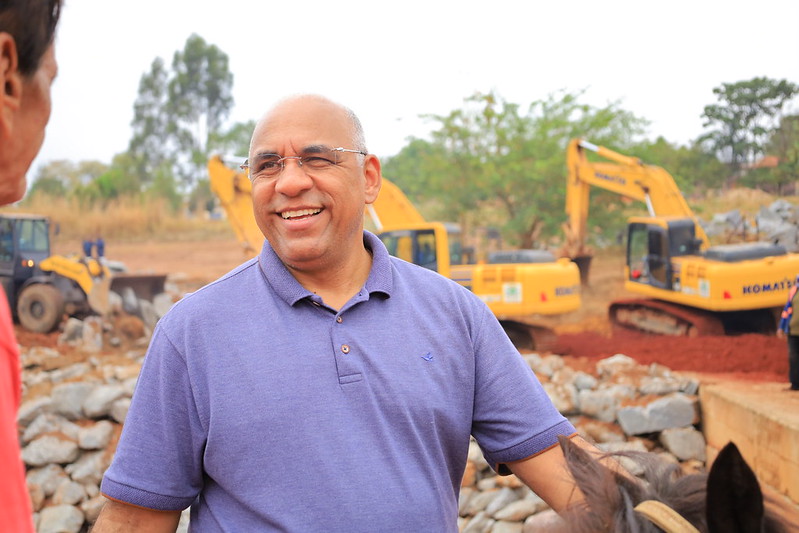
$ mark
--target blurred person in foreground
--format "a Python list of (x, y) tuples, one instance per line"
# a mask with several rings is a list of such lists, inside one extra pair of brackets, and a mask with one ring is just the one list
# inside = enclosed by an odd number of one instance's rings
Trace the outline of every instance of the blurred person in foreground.
[(487, 306), (471, 292), (436, 273), (390, 256), (381, 241), (363, 228), (364, 209), (379, 193), (382, 177), (379, 159), (368, 152), (359, 120), (351, 111), (321, 96), (303, 95), (281, 101), (257, 123), (251, 142), (248, 163), (255, 217), (266, 239), (260, 255), (177, 303), (159, 322), (146, 356), (115, 456), (100, 489), (109, 499), (92, 531), (175, 531), (182, 510), (191, 506), (191, 525), (201, 531), (458, 531), (458, 497), (472, 434), (491, 466), (501, 474), (514, 473), (555, 509), (562, 510), (582, 497), (566, 471), (558, 435), (573, 436), (580, 446), (590, 447), (556, 409)]
[(799, 305), (799, 300), (796, 296), (799, 291), (799, 274), (789, 290), (787, 301), (781, 314), (781, 318), (778, 329), (778, 335), (787, 338), (787, 342), (789, 366), (789, 378), (790, 384), (787, 390), (794, 391), (799, 391), (799, 312), (796, 312), (796, 306)]
[[(5, 205), (16, 202), (23, 197), (26, 189), (26, 173), (42, 145), (45, 127), (50, 117), (50, 89), (57, 72), (57, 66), (54, 51), (54, 36), (62, 5), (61, 0), (0, 0), (0, 122), (0, 204)], [(0, 297), (0, 409), (0, 523), (5, 531), (22, 532), (33, 531), (31, 506), (25, 480), (25, 471), (21, 460), (16, 417), (21, 399), (21, 388), (19, 355), (7, 299), (4, 293)]]

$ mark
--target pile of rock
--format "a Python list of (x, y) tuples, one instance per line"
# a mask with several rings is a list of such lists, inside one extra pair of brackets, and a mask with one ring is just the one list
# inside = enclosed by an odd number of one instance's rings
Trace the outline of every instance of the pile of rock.
[[(18, 416), (21, 429), (22, 455), (28, 469), (27, 478), (39, 533), (85, 531), (96, 518), (103, 503), (98, 486), (113, 455), (145, 352), (143, 346), (120, 355), (109, 356), (93, 353), (82, 359), (66, 365), (58, 365), (64, 358), (55, 349), (33, 348), (23, 351), (23, 381), (27, 394)], [(626, 356), (618, 355), (599, 362), (596, 372), (589, 373), (567, 367), (560, 356), (527, 354), (526, 358), (540, 378), (556, 406), (573, 421), (583, 435), (606, 450), (641, 450), (658, 451), (673, 461), (681, 461), (690, 469), (703, 468), (705, 448), (702, 434), (695, 428), (698, 421), (697, 382), (674, 374), (662, 366), (642, 367)], [(543, 501), (512, 476), (498, 477), (486, 464), (476, 443), (472, 443), (463, 482), (460, 503), (461, 530), (465, 532), (515, 532), (543, 530), (548, 522), (556, 518)]]
[(784, 199), (778, 199), (767, 206), (763, 206), (754, 217), (745, 217), (738, 209), (716, 215), (709, 221), (702, 224), (705, 231), (710, 237), (721, 237), (725, 241), (748, 240), (759, 240), (783, 245), (788, 252), (799, 252), (799, 208)]
[[(641, 366), (627, 356), (618, 355), (602, 360), (591, 374), (568, 367), (560, 356), (528, 354), (526, 358), (558, 409), (572, 421), (582, 436), (607, 452), (626, 451), (647, 451), (659, 453), (665, 460), (680, 463), (684, 470), (689, 472), (705, 468), (705, 439), (696, 426), (699, 422), (698, 381), (675, 374), (661, 365)], [(476, 443), (472, 441), (462, 486), (459, 507), (460, 520), (459, 527), (462, 533), (523, 533), (550, 530), (559, 518), (542, 500), (514, 476), (498, 477), (485, 461)], [(637, 464), (622, 459), (626, 467), (638, 475)]]

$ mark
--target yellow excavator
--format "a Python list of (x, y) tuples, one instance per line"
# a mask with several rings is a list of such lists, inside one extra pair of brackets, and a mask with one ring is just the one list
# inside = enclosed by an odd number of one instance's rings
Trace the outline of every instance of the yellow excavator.
[(45, 333), (56, 330), (64, 316), (82, 317), (91, 314), (105, 315), (110, 311), (109, 296), (111, 291), (119, 293), (130, 289), (139, 299), (152, 300), (155, 295), (164, 291), (165, 275), (149, 274), (144, 275), (130, 274), (112, 269), (104, 258), (52, 255), (50, 249), (50, 220), (46, 217), (34, 215), (0, 213), (0, 279), (14, 317), (22, 327), (32, 332)]
[[(542, 250), (517, 250), (493, 252), (484, 262), (474, 263), (472, 254), (462, 246), (461, 231), (455, 223), (427, 222), (399, 188), (385, 177), (380, 194), (372, 205), (367, 206), (365, 216), (392, 255), (435, 271), (470, 289), (483, 300), (497, 317), (516, 346), (522, 349), (545, 349), (553, 344), (556, 335), (543, 318), (577, 310), (581, 304), (579, 270), (573, 262), (566, 258), (559, 259), (549, 252)], [(223, 207), (242, 247), (250, 257), (260, 250), (264, 238), (254, 221), (250, 192), (250, 183), (245, 174), (229, 167), (221, 156), (209, 159), (208, 168), (211, 188)]]
[[(573, 139), (567, 148), (566, 245), (564, 254), (581, 264), (590, 264), (590, 251), (586, 245), (586, 225), (590, 204), (590, 188), (596, 187), (645, 203), (650, 216), (629, 218), (624, 283), (625, 289), (644, 297), (613, 302), (609, 309), (609, 318), (614, 325), (665, 335), (718, 335), (751, 332), (774, 334), (780, 310), (799, 268), (799, 254), (788, 254), (783, 246), (769, 243), (742, 243), (711, 246), (708, 238), (671, 175), (662, 168), (645, 164), (638, 158), (623, 155), (581, 139)], [(604, 160), (598, 162), (589, 160), (587, 152), (593, 153)]]

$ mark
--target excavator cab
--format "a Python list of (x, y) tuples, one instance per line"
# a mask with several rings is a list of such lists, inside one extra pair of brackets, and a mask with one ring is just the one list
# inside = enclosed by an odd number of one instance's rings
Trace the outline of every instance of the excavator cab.
[(450, 265), (459, 264), (463, 255), (460, 245), (460, 240), (454, 229), (440, 223), (424, 223), (411, 225), (406, 228), (393, 230), (388, 229), (378, 234), (391, 255), (437, 272), (448, 277), (450, 273)]
[(628, 277), (630, 281), (668, 290), (674, 290), (675, 274), (671, 259), (675, 257), (694, 255), (700, 255), (701, 239), (696, 237), (696, 227), (694, 221), (689, 218), (650, 217), (636, 217), (630, 220), (628, 235), (627, 257)]

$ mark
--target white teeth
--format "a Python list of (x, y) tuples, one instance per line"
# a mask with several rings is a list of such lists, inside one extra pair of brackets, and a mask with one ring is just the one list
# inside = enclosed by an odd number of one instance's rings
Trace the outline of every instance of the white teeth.
[(281, 213), (282, 218), (287, 219), (300, 217), (305, 216), (315, 215), (321, 211), (321, 209), (302, 209), (304, 210), (290, 211), (286, 211)]

